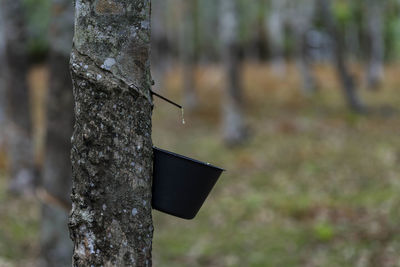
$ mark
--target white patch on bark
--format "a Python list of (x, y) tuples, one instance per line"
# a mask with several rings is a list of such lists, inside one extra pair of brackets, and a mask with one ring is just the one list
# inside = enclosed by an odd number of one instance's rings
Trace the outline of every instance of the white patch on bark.
[(141, 27), (144, 29), (148, 29), (150, 26), (150, 22), (148, 21), (142, 21), (141, 23)]
[(104, 62), (102, 66), (104, 68), (107, 70), (111, 70), (111, 67), (115, 65), (116, 63), (115, 59), (113, 58), (107, 58)]
[(136, 208), (133, 208), (132, 211), (132, 215), (135, 216), (139, 213), (138, 212)]
[(85, 248), (84, 244), (80, 243), (76, 249), (75, 247), (75, 252), (78, 256), (79, 254), (79, 257), (84, 257), (85, 255)]
[(90, 254), (95, 254), (94, 246), (95, 240), (94, 240), (95, 238), (93, 234), (94, 233), (88, 232), (85, 234), (87, 241), (87, 245), (90, 251)]

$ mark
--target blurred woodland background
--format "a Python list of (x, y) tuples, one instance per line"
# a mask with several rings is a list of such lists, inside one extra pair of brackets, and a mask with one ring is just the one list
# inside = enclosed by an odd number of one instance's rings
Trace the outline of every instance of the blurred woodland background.
[[(400, 142), (399, 138), (400, 72), (400, 0), (152, 0), (152, 70), (154, 90), (184, 106), (186, 124), (182, 124), (181, 111), (161, 100), (154, 98), (153, 123), (153, 142), (157, 146), (213, 163), (229, 170), (222, 176), (195, 221), (185, 221), (154, 211), (155, 234), (153, 246), (154, 266), (400, 266), (400, 213)], [(73, 3), (69, 0), (0, 0), (0, 266), (69, 266), (72, 247), (67, 228), (71, 179), (69, 153), (73, 121), (73, 99), (68, 67), (73, 31)]]

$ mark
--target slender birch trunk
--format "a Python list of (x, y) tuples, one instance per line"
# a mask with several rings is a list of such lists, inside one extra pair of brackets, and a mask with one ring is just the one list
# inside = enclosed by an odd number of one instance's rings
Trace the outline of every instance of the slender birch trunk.
[(151, 124), (152, 102), (150, 91), (151, 84), (150, 65), (150, 0), (75, 0), (75, 28), (74, 45), (71, 55), (71, 70), (74, 89), (75, 105), (75, 127), (72, 139), (72, 167), (73, 177), (72, 200), (73, 205), (70, 220), (70, 232), (74, 243), (73, 266), (150, 266), (153, 230), (151, 210), (152, 156)]
[(168, 27), (167, 25), (168, 10), (168, 6), (172, 5), (170, 0), (153, 0), (152, 5), (152, 51), (151, 55), (152, 59), (152, 63), (157, 63), (152, 70), (152, 76), (154, 83), (153, 90), (160, 92), (165, 88), (166, 75), (168, 71), (172, 64), (172, 57), (173, 57), (170, 44), (170, 37), (167, 31)]
[(385, 52), (384, 35), (384, 25), (383, 16), (384, 6), (386, 1), (368, 0), (367, 3), (367, 18), (366, 25), (369, 37), (370, 43), (370, 56), (368, 65), (367, 70), (367, 83), (368, 87), (372, 89), (378, 87), (380, 83), (383, 79), (384, 73), (384, 56)]
[(305, 96), (312, 96), (316, 92), (317, 88), (317, 84), (315, 75), (312, 69), (312, 63), (308, 51), (306, 36), (306, 29), (300, 27), (296, 27), (296, 32), (294, 33), (295, 37), (295, 44), (296, 42), (295, 49), (296, 63), (302, 79), (302, 91)]
[(223, 104), (223, 132), (225, 142), (229, 145), (236, 145), (244, 141), (246, 137), (246, 132), (243, 115), (243, 109), (242, 82), (240, 64), (238, 38), (237, 4), (235, 0), (221, 0), (221, 35), (223, 47), (222, 55), (223, 63), (226, 73), (226, 85)]
[(284, 29), (285, 17), (285, 8), (286, 0), (271, 0), (271, 10), (266, 10), (265, 23), (265, 28), (267, 29), (270, 41), (272, 61), (273, 72), (282, 78), (286, 72), (286, 66), (284, 56), (284, 51), (285, 33)]
[(349, 106), (353, 111), (358, 112), (363, 112), (365, 108), (362, 102), (357, 93), (355, 84), (354, 79), (350, 73), (347, 65), (345, 61), (345, 49), (343, 44), (343, 40), (341, 40), (338, 31), (332, 12), (331, 4), (329, 0), (318, 0), (320, 15), (324, 24), (326, 27), (328, 32), (331, 36), (333, 41), (333, 53), (334, 63), (337, 71), (338, 77), (341, 83), (343, 91), (344, 96)]
[(302, 93), (306, 96), (312, 96), (315, 92), (317, 88), (317, 83), (315, 75), (312, 69), (312, 64), (309, 53), (306, 35), (311, 28), (314, 11), (314, 0), (299, 0), (295, 1), (286, 1), (287, 17), (294, 36), (296, 62), (302, 81)]
[(198, 103), (198, 99), (195, 87), (196, 87), (195, 76), (197, 62), (196, 51), (197, 47), (198, 13), (198, 0), (183, 0), (183, 4), (185, 8), (183, 16), (184, 18), (181, 31), (182, 31), (181, 36), (182, 39), (180, 44), (182, 53), (183, 71), (183, 99), (184, 105), (186, 110), (191, 111), (197, 107)]

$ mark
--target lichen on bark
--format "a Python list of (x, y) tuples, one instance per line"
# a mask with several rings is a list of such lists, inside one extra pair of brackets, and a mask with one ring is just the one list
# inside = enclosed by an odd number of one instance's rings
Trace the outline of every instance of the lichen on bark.
[(74, 88), (76, 122), (72, 139), (72, 151), (73, 181), (72, 198), (73, 206), (70, 218), (70, 231), (74, 244), (73, 266), (151, 266), (151, 246), (153, 230), (151, 211), (152, 147), (151, 134), (151, 122), (152, 104), (150, 90), (151, 79), (150, 72), (150, 0), (75, 0), (75, 27), (74, 46), (71, 56), (70, 66)]

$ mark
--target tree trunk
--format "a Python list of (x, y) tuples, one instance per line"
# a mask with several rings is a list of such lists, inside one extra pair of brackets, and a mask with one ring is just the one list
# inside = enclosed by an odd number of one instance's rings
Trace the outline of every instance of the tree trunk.
[(366, 2), (367, 6), (367, 14), (366, 25), (369, 37), (370, 43), (370, 54), (369, 62), (367, 70), (367, 82), (368, 88), (374, 89), (378, 87), (383, 78), (384, 74), (384, 69), (383, 65), (385, 49), (384, 44), (384, 37), (383, 12), (385, 1), (370, 0)]
[(42, 186), (46, 193), (58, 200), (58, 202), (53, 202), (46, 200), (42, 205), (41, 248), (41, 255), (42, 261), (41, 266), (45, 267), (60, 266), (71, 266), (72, 252), (72, 243), (69, 237), (68, 228), (68, 214), (71, 203), (70, 198), (72, 179), (70, 157), (71, 145), (70, 140), (73, 129), (73, 105), (72, 84), (69, 72), (69, 54), (71, 50), (73, 34), (73, 18), (74, 16), (72, 2), (69, 0), (53, 0), (51, 9), (52, 17), (49, 36), (50, 40), (50, 54), (48, 63), (50, 72), (49, 91), (47, 98), (47, 130), (45, 147), (46, 151), (44, 165), (42, 175)]
[(265, 24), (267, 30), (268, 28), (268, 33), (270, 42), (272, 62), (273, 71), (282, 78), (286, 71), (285, 61), (284, 56), (284, 51), (285, 33), (284, 29), (285, 17), (284, 13), (285, 5), (285, 1), (281, 0), (272, 0), (270, 13), (266, 15)]
[(70, 62), (75, 101), (75, 126), (72, 141), (72, 172), (73, 176), (72, 199), (72, 210), (70, 218), (70, 232), (74, 243), (73, 266), (150, 266), (153, 228), (151, 210), (151, 192), (153, 156), (151, 133), (152, 100), (150, 90), (151, 83), (150, 66), (150, 0), (75, 0), (75, 29), (74, 44)]
[(164, 88), (165, 84), (165, 75), (172, 64), (172, 53), (170, 45), (170, 41), (167, 30), (167, 26), (168, 6), (171, 5), (170, 0), (153, 0), (152, 7), (152, 47), (152, 51), (151, 55), (152, 59), (152, 63), (155, 62), (158, 64), (152, 70), (152, 76), (155, 83), (153, 87), (155, 91), (161, 92)]
[(295, 45), (295, 54), (297, 66), (302, 80), (302, 91), (305, 96), (310, 96), (314, 94), (317, 88), (316, 78), (312, 70), (312, 63), (309, 55), (309, 51), (306, 36), (307, 32), (310, 30), (314, 13), (314, 8), (315, 8), (313, 0), (301, 0), (296, 1), (291, 1), (287, 2), (287, 17), (289, 21), (290, 26), (293, 32)]
[(198, 105), (198, 101), (195, 86), (195, 74), (197, 62), (197, 57), (196, 55), (197, 51), (198, 17), (198, 0), (183, 0), (185, 9), (183, 14), (184, 18), (184, 22), (182, 24), (181, 49), (182, 53), (183, 71), (183, 98), (184, 106), (187, 111), (191, 111), (195, 109)]
[(238, 40), (237, 4), (235, 0), (221, 0), (221, 33), (223, 48), (222, 54), (223, 62), (226, 73), (226, 86), (223, 104), (223, 129), (225, 142), (229, 145), (237, 145), (244, 141), (246, 137), (246, 131), (244, 123), (242, 107), (243, 109), (242, 82), (240, 64), (240, 60)]
[(345, 60), (345, 51), (344, 46), (335, 23), (332, 11), (331, 4), (329, 0), (318, 0), (320, 15), (325, 26), (332, 38), (333, 44), (333, 56), (335, 63), (339, 79), (342, 85), (343, 90), (345, 98), (349, 106), (353, 111), (358, 112), (363, 112), (365, 108), (358, 95), (356, 89), (355, 83), (353, 78), (350, 74), (347, 66)]
[(7, 103), (6, 98), (6, 93), (7, 75), (8, 71), (6, 61), (6, 42), (5, 23), (3, 15), (3, 12), (0, 12), (0, 69), (0, 153), (3, 151), (5, 143), (5, 137), (6, 131), (5, 133), (6, 117), (6, 107)]
[(24, 17), (24, 12), (21, 1), (17, 0), (2, 0), (0, 12), (3, 12), (6, 41), (5, 47), (6, 53), (5, 60), (8, 71), (6, 79), (7, 117), (7, 153), (9, 157), (11, 182), (9, 187), (11, 191), (23, 194), (33, 193), (33, 185), (37, 177), (34, 165), (34, 161), (31, 114), (27, 79), (28, 63), (28, 57), (26, 49), (26, 41), (27, 37), (26, 30), (26, 25)]
[(308, 48), (306, 38), (307, 29), (300, 29), (300, 27), (296, 27), (296, 32), (294, 33), (295, 37), (295, 46), (296, 60), (297, 66), (301, 76), (303, 85), (302, 84), (303, 94), (308, 97), (312, 96), (315, 92), (317, 88), (316, 79), (314, 74), (312, 70), (312, 63), (310, 57), (308, 53)]

